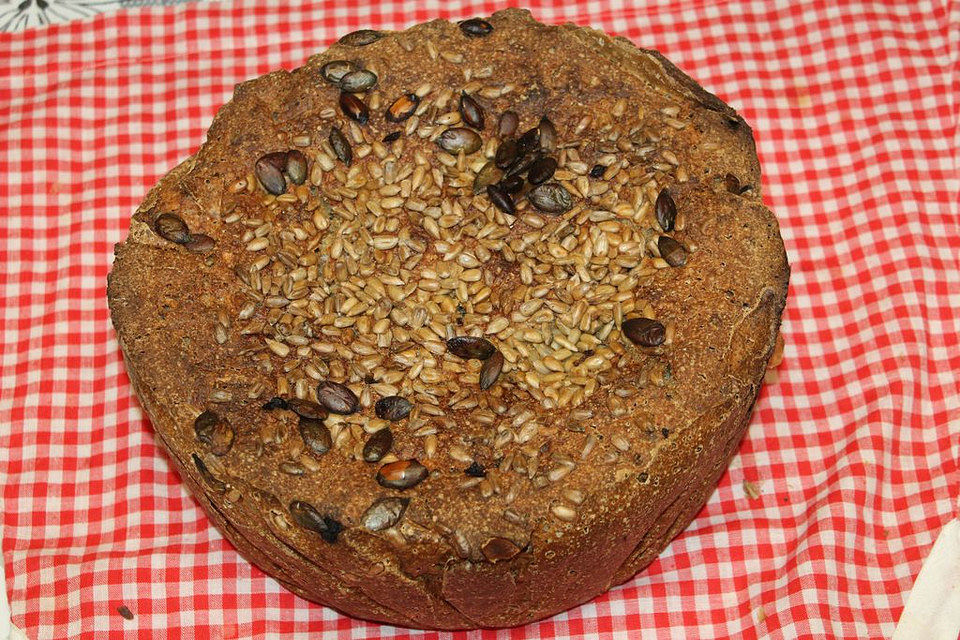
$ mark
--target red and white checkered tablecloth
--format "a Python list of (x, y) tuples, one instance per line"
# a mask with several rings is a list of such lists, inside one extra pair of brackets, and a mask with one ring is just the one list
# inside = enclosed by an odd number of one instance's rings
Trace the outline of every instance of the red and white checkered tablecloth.
[[(740, 453), (702, 513), (647, 571), (621, 587), (563, 615), (508, 632), (477, 632), (470, 637), (535, 638), (889, 637), (908, 592), (941, 526), (956, 515), (960, 434), (960, 4), (954, 0), (812, 2), (712, 0), (630, 2), (534, 0), (529, 7), (542, 21), (587, 23), (659, 50), (743, 113), (756, 132), (764, 174), (765, 200), (778, 215), (794, 272), (784, 324), (786, 359), (765, 390)], [(127, 11), (0, 37), (0, 483), (2, 487), (3, 558), (14, 621), (31, 638), (315, 638), (438, 637), (430, 634), (360, 622), (295, 597), (248, 563), (217, 533), (161, 455), (130, 387), (107, 311), (105, 284), (114, 244), (125, 235), (130, 214), (157, 178), (196, 149), (212, 116), (238, 82), (280, 67), (293, 68), (342, 33), (365, 26), (394, 29), (438, 16), (456, 18), (489, 13), (508, 3), (342, 0), (319, 3), (252, 0)], [(749, 498), (743, 482), (756, 483), (761, 496)], [(126, 621), (116, 610), (123, 603), (136, 617)]]

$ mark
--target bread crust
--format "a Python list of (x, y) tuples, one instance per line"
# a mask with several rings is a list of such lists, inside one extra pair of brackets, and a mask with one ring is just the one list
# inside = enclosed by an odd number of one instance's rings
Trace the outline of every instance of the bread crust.
[[(438, 20), (390, 34), (363, 48), (335, 45), (292, 72), (278, 71), (238, 86), (232, 101), (221, 107), (199, 151), (160, 180), (133, 216), (129, 237), (118, 245), (107, 288), (111, 313), (132, 385), (164, 451), (213, 522), (245, 557), (299, 595), (359, 618), (418, 628), (455, 629), (514, 626), (549, 616), (591, 599), (646, 567), (701, 509), (742, 440), (774, 346), (787, 293), (789, 269), (776, 218), (760, 201), (760, 168), (750, 128), (734, 111), (655, 52), (636, 48), (629, 41), (572, 25), (542, 26), (525, 11), (509, 9), (487, 18), (494, 30), (487, 38), (465, 38), (457, 25)], [(324, 138), (332, 120), (323, 114), (336, 104), (336, 93), (318, 77), (323, 63), (342, 58), (359, 60), (378, 71), (382, 106), (424, 82), (440, 87), (464, 85), (462, 68), (493, 67), (494, 81), (516, 84), (515, 94), (486, 100), (488, 121), (509, 105), (527, 126), (545, 113), (556, 123), (562, 142), (593, 135), (619, 122), (663, 123), (675, 105), (686, 127), (662, 126), (655, 147), (672, 149), (686, 175), (657, 173), (661, 186), (668, 186), (686, 225), (676, 236), (695, 249), (683, 267), (660, 269), (640, 282), (638, 294), (676, 327), (671, 344), (643, 349), (622, 338), (617, 371), (597, 374), (601, 382), (580, 407), (594, 413), (583, 425), (571, 423), (569, 409), (529, 408), (546, 428), (532, 442), (545, 445), (544, 466), (557, 454), (574, 460), (575, 468), (559, 481), (538, 486), (511, 471), (499, 474), (523, 485), (513, 500), (462, 489), (465, 464), (451, 455), (451, 447), (473, 442), (488, 471), (504, 464), (469, 411), (449, 411), (456, 428), (440, 431), (435, 457), (426, 460), (423, 441), (395, 422), (396, 451), (417, 456), (432, 471), (427, 481), (404, 491), (386, 490), (374, 480), (376, 466), (354, 458), (350, 439), (316, 460), (317, 470), (294, 476), (279, 470), (299, 438), (293, 413), (260, 408), (278, 389), (277, 370), (283, 359), (270, 356), (271, 372), (254, 365), (265, 351), (258, 335), (243, 335), (238, 315), (251, 299), (235, 270), (250, 263), (249, 227), (227, 221), (233, 211), (257, 219), (263, 191), (233, 193), (231, 185), (248, 176), (259, 155), (292, 146), (289, 140), (305, 131)], [(159, 212), (175, 212), (194, 231), (215, 239), (215, 250), (200, 256), (158, 236), (152, 226)], [(194, 419), (210, 407), (230, 423), (237, 434), (227, 455), (215, 455), (195, 436)], [(400, 525), (375, 533), (362, 527), (362, 514), (373, 501), (388, 494), (411, 498)], [(293, 500), (308, 501), (344, 525), (334, 544), (289, 517)], [(506, 539), (519, 550), (512, 558), (490, 561), (492, 539)], [(417, 149), (435, 159), (435, 143), (408, 135), (407, 156)], [(293, 219), (276, 215), (275, 227), (311, 217), (302, 203), (290, 203)], [(222, 315), (233, 321), (224, 345), (214, 339)], [(723, 179), (728, 173), (751, 190), (733, 194)], [(465, 59), (456, 65), (430, 55), (431, 47)], [(595, 454), (580, 459), (586, 436), (598, 437)], [(574, 510), (573, 522), (551, 516), (558, 504)], [(371, 120), (377, 138), (398, 126)], [(603, 154), (589, 141), (579, 152), (583, 159)], [(519, 280), (504, 277), (493, 289), (515, 288)], [(624, 99), (630, 111), (619, 118), (609, 116)], [(575, 127), (586, 112), (594, 121), (578, 134)], [(622, 434), (630, 448), (622, 452), (610, 442)], [(204, 477), (192, 456), (199, 457), (215, 481)], [(613, 394), (624, 383), (632, 385), (626, 398)], [(515, 522), (504, 518), (505, 508), (521, 516)], [(581, 495), (578, 505), (563, 497)], [(333, 121), (349, 126), (338, 112)]]

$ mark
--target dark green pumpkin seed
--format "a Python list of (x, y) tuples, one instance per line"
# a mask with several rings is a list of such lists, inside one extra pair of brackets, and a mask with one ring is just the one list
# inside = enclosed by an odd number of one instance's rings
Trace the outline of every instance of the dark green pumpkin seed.
[(478, 102), (472, 97), (462, 90), (459, 103), (459, 112), (464, 123), (478, 130), (483, 130), (485, 122), (484, 115), (484, 111)]
[(202, 413), (196, 418), (194, 423), (195, 435), (199, 441), (209, 446), (211, 452), (218, 456), (222, 456), (229, 452), (235, 438), (234, 428), (210, 409)]
[(677, 213), (676, 205), (669, 190), (666, 187), (659, 192), (655, 205), (655, 215), (658, 223), (663, 231), (669, 232), (673, 230)]
[(658, 248), (662, 258), (672, 267), (679, 267), (685, 265), (687, 258), (687, 254), (684, 248), (675, 240), (668, 236), (660, 236), (658, 239)]
[(495, 163), (498, 168), (503, 169), (507, 169), (517, 159), (519, 152), (519, 146), (516, 140), (510, 138), (502, 141), (498, 147), (495, 157)]
[(380, 468), (376, 477), (378, 483), (383, 487), (402, 490), (413, 487), (423, 481), (429, 474), (429, 470), (415, 459), (402, 460), (387, 464)]
[(495, 206), (503, 212), (511, 215), (515, 213), (515, 204), (510, 196), (499, 186), (495, 184), (487, 185), (486, 192), (488, 197)]
[(523, 177), (518, 175), (513, 175), (504, 178), (498, 185), (503, 191), (511, 195), (519, 193), (523, 189), (524, 183)]
[(193, 462), (204, 481), (212, 488), (217, 491), (223, 491), (226, 487), (225, 483), (214, 476), (200, 457), (195, 453), (191, 454)]
[(378, 462), (390, 451), (394, 440), (392, 432), (389, 428), (384, 428), (372, 434), (365, 444), (363, 448), (362, 454), (364, 461), (372, 463)]
[(307, 160), (304, 154), (298, 150), (292, 150), (287, 153), (285, 166), (286, 176), (295, 184), (300, 185), (305, 182), (307, 175)]
[(266, 410), (283, 409), (287, 409), (288, 405), (287, 401), (283, 398), (274, 396), (269, 401), (262, 405), (262, 409)]
[(554, 215), (559, 215), (569, 210), (573, 206), (572, 195), (560, 184), (548, 182), (540, 185), (527, 194), (528, 199), (535, 208), (542, 212)]
[(338, 85), (343, 77), (349, 73), (357, 69), (357, 67), (353, 62), (345, 60), (334, 60), (324, 64), (321, 68), (320, 73), (322, 78), (331, 84)]
[(624, 321), (622, 325), (623, 334), (632, 342), (638, 345), (646, 347), (654, 347), (663, 344), (665, 337), (665, 327), (659, 322), (646, 318), (634, 318)]
[(497, 380), (501, 374), (504, 363), (504, 357), (500, 351), (496, 350), (490, 357), (485, 360), (481, 368), (479, 378), (479, 384), (482, 390), (489, 389)]
[(333, 413), (347, 415), (356, 412), (359, 406), (359, 401), (356, 395), (346, 386), (337, 382), (325, 381), (318, 384), (317, 391), (318, 402)]
[(282, 195), (286, 190), (286, 182), (283, 173), (286, 163), (286, 152), (278, 152), (265, 155), (258, 159), (255, 165), (255, 176), (265, 190), (272, 195)]
[(153, 227), (154, 231), (162, 238), (170, 242), (178, 244), (185, 244), (191, 241), (191, 235), (188, 227), (184, 221), (177, 215), (169, 213), (162, 213), (154, 220)]
[(401, 420), (407, 417), (413, 408), (413, 404), (408, 400), (400, 396), (389, 396), (379, 399), (375, 405), (375, 413), (379, 418), (393, 422)]
[(462, 32), (468, 37), (476, 38), (477, 37), (484, 37), (490, 34), (493, 30), (492, 25), (488, 22), (479, 18), (470, 18), (459, 23), (459, 26)]
[(404, 121), (415, 113), (420, 103), (420, 97), (413, 93), (408, 93), (401, 96), (394, 101), (387, 110), (386, 115), (386, 119), (391, 122), (398, 123)]
[(472, 336), (457, 336), (447, 340), (447, 348), (449, 352), (463, 359), (474, 359), (485, 360), (493, 355), (497, 350), (494, 345), (484, 338)]
[(290, 502), (289, 509), (291, 517), (299, 526), (319, 534), (324, 541), (330, 543), (335, 543), (343, 527), (341, 523), (332, 517), (321, 514), (317, 509), (307, 502), (297, 500)]
[(353, 154), (351, 144), (341, 130), (337, 127), (331, 127), (329, 135), (329, 141), (338, 159), (348, 166), (352, 163)]
[(205, 234), (197, 233), (191, 235), (190, 241), (189, 241), (183, 245), (185, 248), (193, 253), (207, 253), (215, 248), (215, 242), (213, 238)]
[(301, 417), (316, 420), (325, 420), (328, 416), (328, 412), (324, 407), (317, 403), (307, 400), (296, 398), (287, 399), (285, 408), (291, 410)]
[(476, 477), (481, 478), (486, 477), (487, 474), (483, 466), (477, 461), (473, 461), (464, 471), (465, 475), (472, 477)]
[(445, 130), (437, 139), (437, 144), (444, 150), (453, 154), (457, 154), (461, 151), (468, 155), (473, 153), (480, 149), (482, 141), (479, 135), (474, 131), (470, 129), (462, 127), (458, 127)]
[(410, 502), (410, 498), (392, 497), (387, 497), (376, 500), (364, 513), (360, 519), (365, 529), (372, 531), (380, 531), (395, 526), (401, 519)]
[(517, 113), (511, 110), (507, 110), (501, 115), (498, 124), (498, 136), (503, 139), (513, 136), (518, 128), (519, 122), (519, 118)]
[(552, 178), (557, 168), (558, 164), (556, 159), (551, 157), (542, 157), (529, 167), (527, 178), (532, 185), (538, 185), (543, 183)]
[(546, 153), (550, 153), (556, 150), (557, 146), (557, 132), (555, 126), (549, 118), (543, 116), (540, 121), (538, 126), (539, 142), (539, 146), (542, 151)]
[(506, 172), (507, 176), (520, 175), (524, 173), (540, 159), (540, 152), (536, 149), (530, 149), (517, 159), (507, 168)]
[(338, 40), (338, 44), (354, 47), (359, 47), (368, 45), (382, 38), (383, 34), (377, 31), (369, 29), (362, 29), (346, 34)]
[(322, 455), (329, 451), (332, 446), (332, 439), (329, 430), (323, 422), (319, 420), (309, 418), (301, 417), (298, 426), (300, 435), (305, 445), (309, 451), (317, 455)]
[(341, 79), (339, 83), (341, 90), (353, 93), (366, 92), (373, 88), (378, 83), (378, 76), (373, 72), (366, 69), (359, 69), (345, 74)]
[(365, 125), (369, 119), (369, 109), (365, 103), (353, 94), (348, 92), (341, 92), (339, 100), (339, 105), (344, 114), (361, 125)]
[(473, 194), (479, 194), (486, 191), (487, 186), (498, 182), (503, 176), (502, 170), (498, 168), (494, 162), (490, 161), (485, 164), (478, 173), (474, 181), (473, 188)]
[(527, 151), (540, 149), (540, 134), (539, 127), (534, 127), (523, 134), (518, 140), (519, 150), (521, 154), (526, 153)]

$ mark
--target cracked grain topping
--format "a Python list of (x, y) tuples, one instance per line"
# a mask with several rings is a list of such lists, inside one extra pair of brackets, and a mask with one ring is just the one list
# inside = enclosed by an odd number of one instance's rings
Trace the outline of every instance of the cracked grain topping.
[[(567, 458), (556, 468), (539, 470), (541, 450), (529, 448), (532, 441), (549, 447), (550, 435), (603, 386), (614, 384), (625, 361), (649, 360), (648, 379), (634, 378), (633, 385), (668, 383), (658, 356), (636, 350), (666, 345), (675, 331), (673, 319), (658, 322), (656, 305), (642, 297), (643, 287), (664, 267), (684, 267), (697, 245), (685, 241), (683, 221), (668, 187), (688, 178), (664, 138), (687, 125), (678, 106), (666, 105), (656, 113), (629, 113), (622, 98), (609, 107), (614, 120), (569, 111), (560, 116), (532, 110), (514, 84), (497, 81), (492, 68), (473, 69), (455, 50), (437, 50), (437, 56), (460, 67), (464, 80), (460, 85), (404, 87), (393, 96), (359, 60), (332, 60), (322, 65), (319, 76), (339, 91), (322, 94), (330, 106), (321, 125), (289, 137), (286, 151), (264, 150), (247, 173), (226, 184), (222, 206), (246, 253), (235, 265), (236, 276), (251, 300), (238, 314), (239, 335), (253, 360), (284, 373), (274, 392), (293, 393), (292, 401), (315, 401), (332, 414), (365, 413), (355, 422), (324, 425), (325, 416), (303, 416), (299, 428), (306, 448), (318, 455), (337, 447), (357, 453), (351, 424), (369, 429), (369, 403), (378, 394), (375, 416), (401, 425), (429, 462), (439, 454), (423, 440), (446, 428), (449, 413), (469, 411), (491, 436), (490, 456), (524, 464), (527, 483), (561, 482), (577, 465)], [(375, 479), (384, 487), (405, 489), (426, 479), (429, 469), (415, 460), (399, 460), (382, 467)], [(165, 240), (185, 245), (192, 237), (185, 223), (173, 213), (158, 213), (153, 226)], [(380, 462), (393, 445), (393, 432), (383, 427), (362, 443), (360, 458)], [(220, 456), (229, 446), (225, 432), (198, 429), (198, 437)], [(343, 37), (339, 44), (360, 48), (390, 35), (364, 30)], [(493, 30), (485, 20), (461, 22), (464, 35), (481, 38)], [(563, 522), (576, 521), (576, 504), (553, 504), (548, 511)], [(381, 141), (392, 123), (411, 122), (387, 145)], [(460, 485), (500, 494), (505, 489), (493, 481)], [(506, 502), (524, 487), (522, 482), (506, 488)], [(610, 442), (624, 453), (630, 446), (619, 435)], [(618, 403), (612, 395), (607, 404), (615, 416)], [(304, 473), (285, 460), (287, 473)], [(456, 458), (459, 447), (438, 453)]]

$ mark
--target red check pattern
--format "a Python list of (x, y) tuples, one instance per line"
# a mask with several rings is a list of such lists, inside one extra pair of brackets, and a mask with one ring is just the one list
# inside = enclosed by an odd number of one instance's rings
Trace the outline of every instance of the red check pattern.
[[(923, 0), (911, 3), (711, 0), (628, 2), (533, 0), (529, 7), (541, 21), (586, 23), (660, 50), (743, 113), (756, 130), (768, 204), (778, 213), (794, 274), (783, 328), (787, 356), (762, 395), (744, 446), (701, 515), (643, 575), (583, 606), (514, 632), (477, 632), (470, 637), (547, 638), (889, 637), (920, 566), (940, 527), (955, 515), (960, 453), (960, 5), (954, 0)], [(217, 107), (229, 98), (235, 83), (280, 67), (292, 68), (341, 34), (365, 26), (394, 29), (438, 16), (454, 18), (487, 14), (508, 3), (345, 0), (317, 3), (252, 0), (136, 10), (0, 37), (0, 467), (3, 502), (3, 554), (14, 620), (32, 638), (407, 638), (432, 638), (438, 635), (359, 622), (299, 599), (243, 560), (216, 532), (160, 454), (130, 388), (107, 312), (105, 283), (114, 244), (125, 235), (130, 214), (157, 178), (196, 149)], [(123, 603), (136, 617), (128, 622), (115, 611)], [(760, 497), (747, 497), (744, 481), (758, 485)]]

